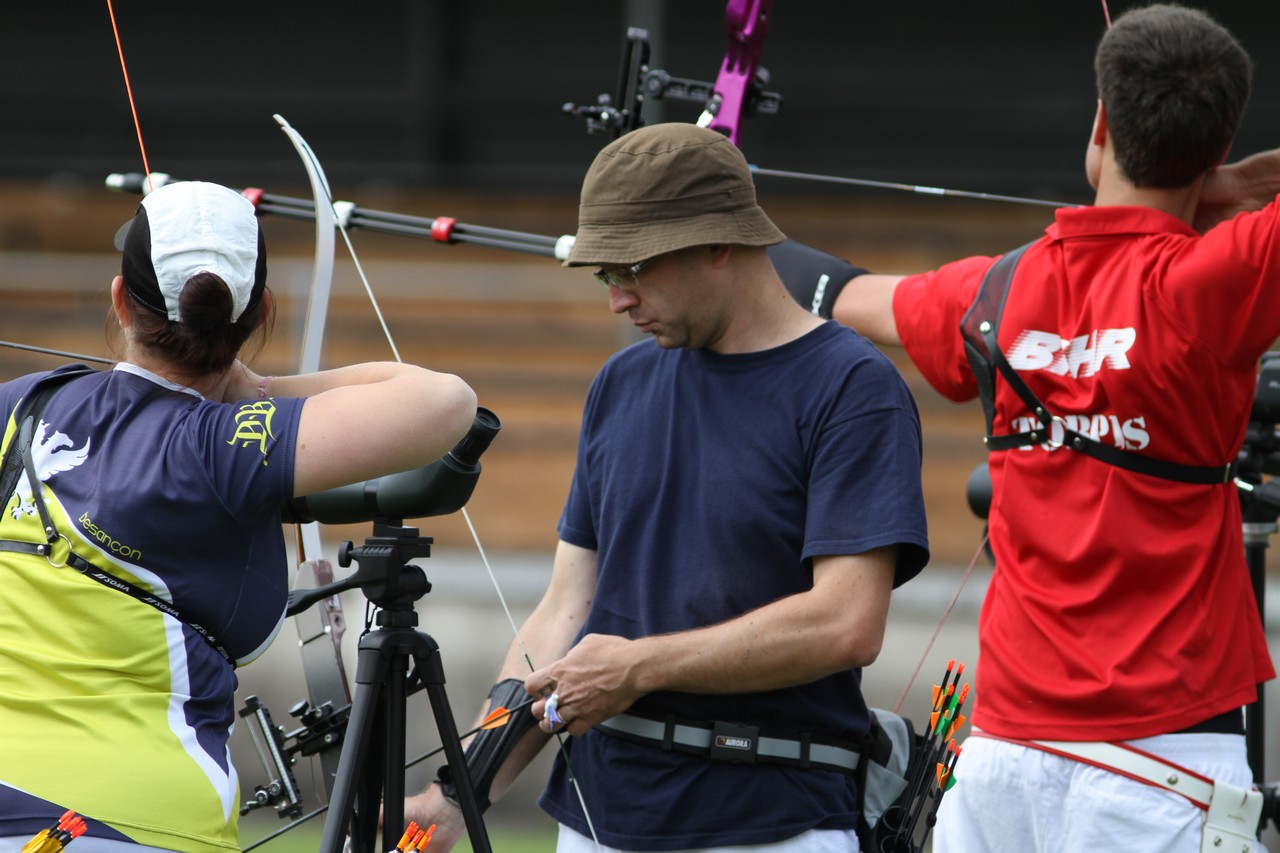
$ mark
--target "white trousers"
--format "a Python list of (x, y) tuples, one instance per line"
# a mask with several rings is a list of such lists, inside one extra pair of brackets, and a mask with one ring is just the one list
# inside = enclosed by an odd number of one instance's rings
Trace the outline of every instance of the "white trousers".
[[(859, 853), (860, 849), (854, 830), (811, 830), (789, 839), (769, 844), (725, 846), (698, 849), (696, 853)], [(598, 849), (591, 838), (582, 835), (564, 825), (560, 825), (556, 853), (635, 853), (601, 845)], [(675, 853), (694, 853), (694, 851), (675, 851)]]
[[(1204, 812), (1181, 796), (1078, 761), (1031, 748), (979, 737), (966, 739), (956, 767), (956, 786), (944, 796), (932, 838), (934, 853), (1101, 853), (1106, 850), (1122, 853), (1200, 853)], [(1253, 785), (1243, 736), (1220, 734), (1176, 734), (1129, 741), (1131, 745), (1214, 779), (1247, 788)], [(1254, 851), (1265, 851), (1258, 843)]]

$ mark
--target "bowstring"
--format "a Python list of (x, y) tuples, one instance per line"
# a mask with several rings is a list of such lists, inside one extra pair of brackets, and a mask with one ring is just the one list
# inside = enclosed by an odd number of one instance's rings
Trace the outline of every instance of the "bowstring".
[[(384, 334), (397, 363), (404, 363), (374, 294), (372, 286), (359, 260), (348, 232), (347, 225), (338, 209), (339, 203), (333, 199), (329, 187), (325, 185), (326, 201), (335, 211), (335, 222), (351, 257), (363, 286), (370, 299)], [(463, 506), (460, 510), (501, 605), (518, 647), (530, 672), (537, 671), (485, 550), (467, 508)], [(560, 754), (565, 763), (567, 774), (574, 790), (592, 839), (598, 852), (602, 849), (579, 783), (573, 773), (568, 751), (562, 732), (553, 732)]]
[(116, 44), (128, 100), (131, 112), (149, 191), (154, 191), (154, 186), (135, 100), (127, 67), (121, 39), (113, 6), (112, 0), (106, 0), (110, 20)]
[(989, 531), (984, 534), (978, 547), (969, 563), (953, 596), (936, 626), (925, 648), (903, 690), (892, 710), (897, 715), (930, 653), (943, 627), (949, 618), (962, 592), (979, 559), (985, 550), (989, 537)]

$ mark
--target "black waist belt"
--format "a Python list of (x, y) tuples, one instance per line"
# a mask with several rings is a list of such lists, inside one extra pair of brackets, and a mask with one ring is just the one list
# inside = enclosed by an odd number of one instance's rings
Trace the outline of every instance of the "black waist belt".
[(1220, 714), (1178, 731), (1173, 734), (1210, 733), (1241, 735), (1245, 733), (1243, 713), (1237, 708)]
[(621, 713), (598, 724), (597, 728), (605, 732), (634, 742), (657, 746), (667, 751), (674, 751), (703, 756), (715, 761), (750, 764), (760, 763), (824, 769), (853, 773), (860, 763), (861, 753), (855, 746), (836, 744), (825, 738), (820, 741), (814, 736), (801, 735), (799, 739), (761, 736), (758, 727), (717, 721), (708, 723), (678, 722), (674, 719), (656, 720)]

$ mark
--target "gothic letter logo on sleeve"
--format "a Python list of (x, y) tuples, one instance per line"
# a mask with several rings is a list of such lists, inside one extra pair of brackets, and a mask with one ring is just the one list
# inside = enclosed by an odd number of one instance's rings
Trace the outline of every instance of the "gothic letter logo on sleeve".
[(241, 447), (255, 447), (263, 456), (262, 465), (267, 465), (268, 441), (275, 439), (272, 429), (272, 421), (276, 411), (275, 402), (269, 399), (258, 402), (243, 404), (235, 414), (236, 425), (234, 434), (227, 444), (232, 445), (239, 443)]

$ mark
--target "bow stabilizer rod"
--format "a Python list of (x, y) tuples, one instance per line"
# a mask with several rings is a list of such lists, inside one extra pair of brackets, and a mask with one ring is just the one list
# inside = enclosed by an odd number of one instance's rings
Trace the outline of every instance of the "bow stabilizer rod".
[[(461, 243), (537, 255), (562, 260), (566, 258), (574, 240), (572, 235), (552, 236), (463, 223), (451, 217), (423, 217), (360, 207), (350, 202), (336, 201), (333, 205), (339, 224), (346, 229), (358, 228), (369, 231), (426, 239), (445, 244)], [(259, 214), (270, 214), (298, 220), (314, 221), (316, 208), (314, 200), (267, 193), (257, 188), (245, 188), (241, 193), (255, 205)], [(117, 191), (144, 194), (148, 192), (147, 177), (139, 173), (113, 173), (106, 178), (107, 187)], [(150, 177), (156, 188), (175, 181), (171, 176), (156, 172)]]
[(754, 165), (748, 166), (753, 174), (771, 177), (908, 192), (919, 194), (973, 199), (1057, 208), (1082, 206), (1077, 204), (1065, 202), (989, 193), (866, 179), (844, 177), (764, 168)]
[(0, 340), (0, 347), (4, 347), (37, 353), (75, 359), (81, 361), (113, 365), (117, 362), (113, 359), (33, 345), (25, 344), (4, 340)]

